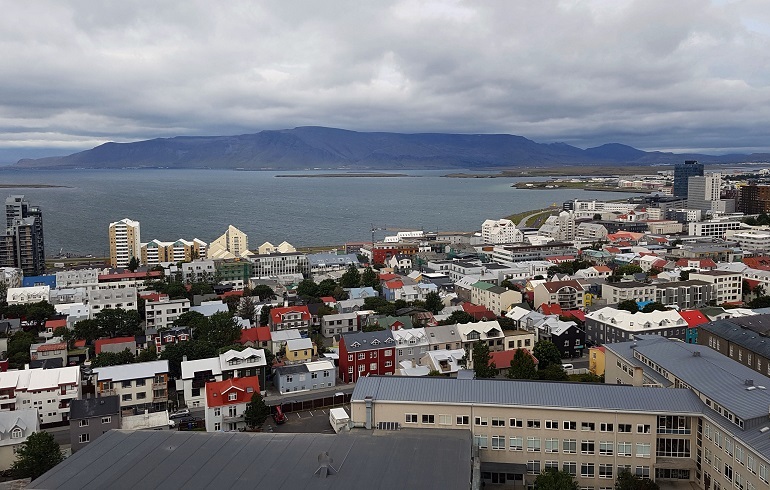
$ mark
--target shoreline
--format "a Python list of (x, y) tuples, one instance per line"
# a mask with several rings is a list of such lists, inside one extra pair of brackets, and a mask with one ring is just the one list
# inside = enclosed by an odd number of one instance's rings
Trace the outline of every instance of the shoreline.
[(6, 189), (25, 188), (73, 188), (70, 186), (61, 185), (41, 184), (0, 184), (0, 188)]
[[(298, 174), (294, 175), (290, 174), (283, 174), (275, 175), (275, 177), (313, 178), (354, 178), (369, 177), (380, 178), (403, 177), (409, 177), (408, 174), (373, 173), (352, 173), (336, 174), (330, 173), (328, 174)], [(420, 176), (412, 176), (416, 178)]]

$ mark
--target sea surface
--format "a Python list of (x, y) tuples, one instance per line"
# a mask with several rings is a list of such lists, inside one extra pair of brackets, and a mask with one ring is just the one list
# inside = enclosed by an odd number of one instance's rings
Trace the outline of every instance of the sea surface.
[[(296, 246), (341, 245), (348, 241), (369, 241), (373, 228), (413, 229), (429, 231), (477, 231), (485, 219), (496, 219), (523, 211), (537, 209), (572, 199), (622, 199), (629, 194), (576, 190), (527, 190), (510, 187), (516, 182), (543, 178), (447, 178), (441, 176), (453, 171), (398, 171), (405, 177), (351, 177), (341, 178), (275, 177), (279, 175), (306, 175), (314, 172), (143, 169), (100, 170), (76, 170), (36, 171), (0, 170), (0, 184), (43, 184), (67, 186), (60, 188), (0, 189), (5, 195), (22, 194), (33, 204), (42, 207), (47, 257), (62, 253), (108, 256), (108, 224), (126, 217), (141, 222), (141, 241), (197, 238), (209, 242), (221, 235), (230, 223), (248, 234), (252, 250), (267, 241), (277, 244), (285, 240)], [(396, 231), (376, 231), (377, 240)]]

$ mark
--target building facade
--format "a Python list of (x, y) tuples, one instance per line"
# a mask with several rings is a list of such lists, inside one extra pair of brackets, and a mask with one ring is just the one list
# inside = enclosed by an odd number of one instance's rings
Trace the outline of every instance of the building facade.
[(45, 256), (42, 212), (39, 207), (30, 205), (23, 195), (16, 195), (7, 197), (5, 205), (6, 211), (6, 225), (5, 232), (0, 237), (0, 266), (20, 268), (25, 276), (35, 276), (42, 275), (45, 271)]
[(501, 219), (497, 220), (485, 220), (482, 225), (482, 239), (485, 244), (502, 244), (523, 242), (524, 237), (522, 231), (517, 228), (515, 223), (507, 219)]
[(675, 197), (680, 197), (684, 198), (688, 197), (689, 179), (691, 177), (704, 175), (704, 166), (696, 161), (690, 160), (680, 164), (676, 164), (674, 168), (674, 180), (672, 192)]
[(342, 334), (339, 345), (339, 377), (346, 382), (354, 382), (360, 378), (370, 375), (394, 375), (396, 370), (396, 342), (390, 330)]
[(131, 409), (138, 413), (143, 410), (158, 411), (166, 410), (168, 402), (168, 386), (169, 376), (168, 361), (162, 360), (132, 364), (106, 367), (93, 369), (93, 378), (98, 396), (119, 396), (121, 409)]
[(126, 218), (116, 222), (110, 223), (108, 230), (109, 237), (110, 257), (110, 261), (111, 267), (118, 268), (126, 268), (133, 257), (140, 261), (141, 255), (141, 247), (140, 222)]
[(205, 423), (207, 432), (222, 431), (233, 431), (241, 429), (245, 429), (246, 425), (244, 417), (244, 413), (254, 394), (260, 392), (259, 379), (255, 376), (249, 377), (233, 378), (225, 380), (206, 383), (206, 389)]
[(72, 401), (71, 407), (70, 430), (70, 439), (71, 449), (73, 454), (98, 438), (108, 430), (121, 428), (121, 422), (120, 401), (118, 396), (107, 396), (103, 397), (95, 397)]

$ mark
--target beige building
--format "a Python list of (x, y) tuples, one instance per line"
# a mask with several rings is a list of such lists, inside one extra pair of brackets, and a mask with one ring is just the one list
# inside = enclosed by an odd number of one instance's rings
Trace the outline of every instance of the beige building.
[(716, 304), (719, 305), (729, 302), (736, 302), (742, 300), (742, 274), (728, 271), (713, 270), (711, 271), (691, 272), (689, 278), (693, 280), (703, 281), (712, 284), (716, 284)]
[(280, 253), (292, 253), (296, 252), (296, 248), (288, 242), (284, 241), (280, 245), (276, 246), (269, 242), (264, 243), (258, 247), (258, 254), (263, 255), (267, 254)]
[(578, 280), (568, 280), (566, 281), (550, 281), (537, 284), (534, 288), (534, 306), (537, 308), (544, 304), (558, 304), (563, 310), (582, 309), (585, 305), (585, 290)]
[(637, 302), (656, 301), (656, 293), (657, 289), (655, 285), (632, 281), (620, 282), (602, 284), (602, 297), (606, 300), (608, 304), (614, 305), (626, 300), (633, 300)]
[(116, 395), (120, 396), (120, 406), (122, 410), (129, 409), (140, 411), (147, 409), (154, 411), (166, 409), (168, 401), (168, 361), (161, 360), (132, 364), (106, 367), (93, 369), (94, 384), (98, 396), (107, 396)]
[(471, 295), (471, 303), (484, 306), (489, 310), (498, 315), (507, 310), (514, 304), (521, 303), (523, 297), (519, 291), (512, 290), (486, 282), (480, 281), (473, 284), (470, 289)]
[(156, 240), (141, 244), (141, 262), (143, 265), (152, 266), (171, 262), (175, 263), (182, 262), (189, 262), (207, 256), (207, 244), (196, 238), (191, 241), (180, 239), (173, 242), (163, 242)]
[(112, 267), (127, 267), (132, 258), (140, 259), (141, 255), (140, 222), (126, 218), (116, 222), (110, 223), (109, 228), (110, 263)]
[(227, 231), (221, 236), (209, 244), (208, 249), (208, 258), (215, 259), (225, 259), (244, 258), (252, 255), (248, 248), (248, 236), (236, 227), (229, 225)]

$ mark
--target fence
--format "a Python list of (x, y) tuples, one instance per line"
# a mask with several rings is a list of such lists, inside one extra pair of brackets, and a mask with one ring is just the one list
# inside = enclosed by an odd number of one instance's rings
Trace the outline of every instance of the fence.
[(272, 404), (268, 403), (271, 408), (271, 412), (275, 412), (274, 406), (281, 405), (283, 413), (304, 411), (325, 408), (349, 403), (353, 393), (340, 393), (335, 395), (329, 395), (316, 398), (297, 400), (288, 400)]

